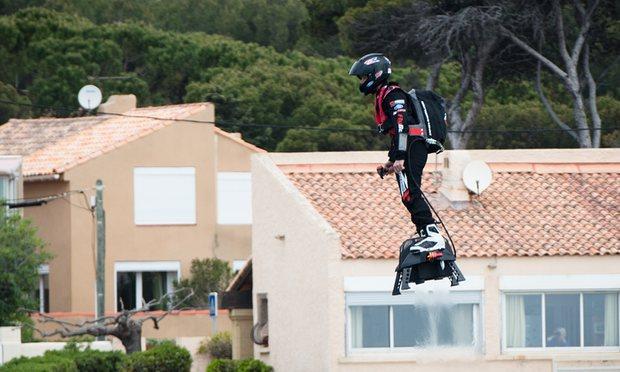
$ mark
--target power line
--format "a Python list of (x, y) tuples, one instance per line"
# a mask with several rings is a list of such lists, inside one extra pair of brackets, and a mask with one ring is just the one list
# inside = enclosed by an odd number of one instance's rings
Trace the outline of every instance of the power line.
[[(370, 128), (330, 128), (306, 126), (267, 124), (245, 123), (236, 123), (219, 120), (212, 121), (189, 119), (167, 118), (145, 115), (131, 115), (120, 113), (101, 113), (93, 116), (115, 116), (131, 118), (138, 118), (165, 121), (197, 123), (202, 124), (213, 124), (219, 127), (237, 127), (283, 129), (292, 129), (318, 131), (341, 132), (355, 132), (371, 134), (376, 134), (376, 131)], [(513, 133), (533, 133), (556, 132), (595, 131), (599, 130), (604, 131), (611, 131), (620, 129), (620, 127), (596, 127), (594, 128), (576, 128), (568, 130), (560, 128), (537, 128), (515, 129), (486, 129), (454, 130), (448, 129), (448, 133), (464, 133), (481, 134), (486, 133), (490, 134)], [(0, 103), (58, 111), (70, 113), (77, 113), (81, 109), (74, 109), (62, 107), (31, 104), (23, 103), (0, 99)]]
[(0, 206), (8, 206), (10, 209), (44, 205), (51, 201), (62, 199), (66, 201), (70, 204), (76, 207), (83, 209), (88, 209), (75, 204), (65, 198), (73, 194), (80, 193), (85, 195), (85, 190), (71, 190), (62, 193), (39, 197), (37, 198), (23, 198), (0, 201)]

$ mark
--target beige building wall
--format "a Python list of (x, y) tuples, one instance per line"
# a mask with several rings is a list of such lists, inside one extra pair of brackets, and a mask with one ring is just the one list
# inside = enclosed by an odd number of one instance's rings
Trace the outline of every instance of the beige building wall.
[[(70, 221), (73, 213), (79, 213), (64, 199), (59, 199), (37, 207), (23, 208), (23, 214), (25, 218), (31, 219), (38, 232), (38, 236), (46, 243), (45, 249), (54, 256), (49, 265), (49, 287), (54, 289), (54, 295), (49, 298), (50, 311), (71, 311), (71, 293), (72, 289), (71, 276), (72, 271), (71, 260), (72, 244), (71, 237), (72, 227)], [(24, 183), (24, 198), (34, 198), (62, 193), (70, 189), (68, 182), (56, 181), (40, 181)]]
[[(256, 181), (253, 187), (254, 228), (253, 232), (254, 316), (257, 320), (257, 294), (266, 292), (269, 297), (269, 348), (255, 345), (255, 357), (273, 366), (276, 371), (399, 371), (408, 370), (436, 372), (445, 371), (501, 371), (505, 372), (544, 371), (553, 372), (559, 367), (588, 367), (620, 369), (620, 353), (616, 351), (607, 352), (571, 351), (518, 352), (502, 351), (502, 293), (500, 289), (501, 279), (506, 276), (528, 276), (605, 275), (620, 274), (620, 256), (572, 256), (534, 257), (460, 258), (458, 263), (466, 277), (481, 279), (483, 284), (481, 309), (482, 335), (480, 351), (461, 354), (425, 355), (404, 353), (347, 355), (345, 294), (344, 283), (346, 277), (365, 277), (371, 281), (387, 281), (385, 292), (391, 292), (397, 260), (341, 260), (340, 255), (340, 243), (338, 235), (280, 171), (288, 165), (298, 167), (304, 163), (303, 156), (316, 160), (323, 155), (304, 154), (296, 159), (286, 158), (283, 154), (253, 155), (252, 171)], [(365, 155), (369, 164), (377, 158), (375, 153)], [(286, 165), (278, 167), (273, 163), (273, 159)]]
[[(333, 263), (339, 255), (339, 240), (335, 232), (298, 192), (282, 174), (278, 174), (276, 167), (266, 155), (254, 155), (252, 164), (253, 186), (253, 297), (255, 305), (258, 294), (266, 294), (268, 299), (269, 347), (255, 346), (254, 356), (275, 367), (275, 371), (329, 371), (329, 356), (334, 345), (326, 341), (333, 325), (330, 318), (332, 306), (327, 289), (333, 285), (332, 276)], [(258, 319), (258, 308), (254, 305), (254, 320)]]
[[(96, 179), (101, 179), (105, 186), (103, 197), (106, 214), (106, 312), (114, 312), (116, 305), (115, 292), (116, 280), (113, 264), (124, 261), (180, 261), (181, 277), (188, 277), (192, 258), (215, 257), (230, 261), (249, 258), (251, 246), (251, 225), (217, 225), (217, 171), (250, 172), (250, 155), (260, 150), (212, 126), (179, 121), (69, 169), (57, 179), (43, 182), (29, 181), (25, 183), (25, 198), (55, 194), (70, 190), (86, 189), (93, 196)], [(50, 264), (50, 312), (95, 312), (95, 229), (91, 212), (83, 208), (89, 203), (82, 194), (73, 194), (65, 200), (60, 199), (41, 207), (24, 209), (26, 217), (32, 218), (42, 237), (55, 257)], [(133, 173), (134, 167), (196, 167), (196, 223), (192, 225), (136, 225), (134, 221)], [(207, 109), (188, 118), (192, 120), (214, 121), (214, 105), (208, 105)]]
[[(92, 188), (97, 179), (101, 179), (105, 186), (103, 199), (106, 216), (106, 311), (115, 311), (115, 282), (114, 263), (122, 261), (180, 261), (182, 278), (188, 276), (191, 259), (198, 257), (213, 257), (215, 230), (215, 168), (213, 126), (177, 122), (93, 159), (66, 172), (65, 179), (69, 181), (72, 189)], [(135, 225), (134, 218), (133, 174), (134, 167), (195, 167), (196, 185), (196, 225)], [(81, 312), (94, 310), (94, 282), (95, 275), (92, 245), (92, 222), (85, 212), (72, 214), (72, 242), (74, 248), (72, 254), (72, 311)], [(188, 119), (209, 120), (207, 114)]]
[[(440, 362), (433, 362), (433, 357), (420, 358), (420, 355), (362, 355), (341, 356), (333, 367), (339, 371), (362, 371), (381, 362), (381, 370), (389, 371), (408, 364), (417, 370), (449, 371), (453, 370), (447, 361), (456, 361), (458, 365), (470, 365), (472, 370), (493, 371), (490, 366), (506, 371), (553, 371), (553, 364), (569, 366), (578, 365), (584, 360), (588, 360), (591, 367), (605, 367), (614, 366), (620, 370), (620, 355), (617, 351), (607, 352), (588, 351), (568, 352), (562, 350), (522, 352), (502, 351), (502, 292), (500, 288), (500, 278), (507, 276), (525, 276), (614, 275), (620, 274), (620, 256), (553, 256), (543, 257), (460, 258), (457, 263), (466, 277), (482, 277), (484, 284), (482, 311), (483, 340), (482, 353), (468, 355), (455, 358), (443, 357)], [(397, 264), (397, 260), (361, 260), (341, 260), (343, 281), (345, 277), (372, 277), (393, 280), (393, 271)], [(338, 319), (337, 323), (345, 324), (346, 320), (344, 310), (330, 314)], [(343, 327), (339, 332), (338, 338), (345, 340), (345, 331)], [(620, 289), (620, 282), (614, 284)], [(385, 290), (391, 291), (391, 287)]]
[[(258, 149), (242, 141), (240, 134), (234, 133), (223, 135), (218, 129), (215, 138), (217, 149), (217, 172), (250, 172), (251, 168), (250, 159), (252, 154), (256, 153)], [(251, 244), (252, 225), (223, 225), (217, 224), (216, 231), (215, 249), (214, 253), (216, 257), (229, 261), (240, 260), (245, 260), (249, 257)]]

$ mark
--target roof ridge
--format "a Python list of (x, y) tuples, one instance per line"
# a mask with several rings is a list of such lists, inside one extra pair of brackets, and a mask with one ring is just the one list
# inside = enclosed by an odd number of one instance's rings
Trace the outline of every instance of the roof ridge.
[(132, 109), (126, 112), (134, 111), (152, 109), (166, 109), (172, 107), (177, 107), (184, 106), (182, 107), (193, 106), (200, 106), (205, 105), (203, 106), (209, 105), (209, 102), (196, 102), (192, 103), (188, 103), (172, 104), (160, 106), (147, 106), (137, 107)]
[(103, 114), (98, 115), (89, 115), (85, 116), (67, 117), (49, 117), (27, 118), (12, 118), (4, 124), (7, 124), (13, 122), (41, 121), (52, 121), (75, 120), (90, 120), (106, 118), (105, 119), (111, 118), (115, 115)]

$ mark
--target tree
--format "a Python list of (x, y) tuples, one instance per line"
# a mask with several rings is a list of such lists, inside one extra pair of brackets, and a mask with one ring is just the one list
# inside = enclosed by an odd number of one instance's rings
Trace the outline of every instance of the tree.
[(192, 260), (189, 278), (185, 278), (175, 284), (175, 288), (191, 288), (194, 294), (189, 300), (187, 304), (192, 307), (199, 308), (207, 308), (209, 305), (209, 293), (223, 291), (228, 285), (232, 277), (232, 271), (229, 266), (228, 262), (220, 260), (216, 258), (207, 258), (202, 260), (198, 259)]
[(20, 309), (36, 307), (37, 301), (33, 295), (38, 286), (39, 266), (51, 259), (51, 255), (44, 250), (44, 242), (38, 237), (35, 229), (28, 220), (22, 219), (18, 213), (8, 213), (6, 207), (0, 204), (0, 326), (12, 325), (17, 322), (23, 322), (27, 318)]
[[(384, 51), (397, 58), (414, 60), (430, 67), (430, 72), (427, 79), (426, 89), (435, 89), (442, 65), (448, 60), (457, 61), (461, 67), (461, 75), (459, 87), (454, 95), (448, 101), (448, 115), (451, 125), (448, 137), (453, 148), (458, 149), (465, 148), (471, 135), (469, 131), (474, 125), (484, 102), (484, 72), (501, 38), (501, 34), (495, 32), (501, 14), (498, 7), (487, 6), (484, 1), (454, 2), (439, 2), (408, 0), (393, 0), (383, 3), (377, 0), (369, 2), (365, 8), (354, 9), (342, 18), (339, 22), (343, 36), (349, 49), (364, 53), (372, 51)], [(472, 100), (464, 117), (461, 112), (468, 92), (472, 92)]]
[[(159, 329), (159, 323), (169, 314), (180, 309), (181, 305), (186, 304), (193, 295), (193, 291), (186, 288), (180, 288), (159, 298), (150, 301), (138, 309), (128, 310), (123, 307), (118, 314), (111, 316), (105, 316), (92, 320), (77, 323), (56, 319), (48, 315), (39, 313), (39, 324), (52, 323), (61, 327), (47, 333), (34, 328), (43, 337), (48, 337), (59, 335), (64, 338), (83, 335), (100, 336), (112, 336), (118, 338), (126, 349), (127, 354), (141, 351), (142, 325), (147, 321), (153, 321), (155, 329)], [(169, 309), (158, 315), (148, 314), (149, 310), (164, 304)], [(181, 298), (182, 293), (186, 295)]]
[[(30, 103), (29, 99), (25, 96), (20, 95), (13, 86), (4, 83), (0, 80), (0, 125), (6, 122), (11, 118), (26, 118), (30, 116), (31, 112), (28, 106)], [(23, 104), (23, 106), (19, 105), (9, 104), (1, 102), (2, 101), (16, 102), (19, 104)]]
[[(552, 119), (559, 127), (565, 130), (578, 142), (580, 147), (601, 147), (601, 121), (597, 105), (596, 82), (590, 69), (590, 47), (589, 32), (593, 22), (592, 18), (599, 4), (599, 0), (573, 1), (571, 6), (566, 6), (559, 0), (547, 2), (520, 7), (517, 2), (518, 9), (513, 8), (510, 2), (505, 8), (506, 18), (512, 17), (516, 12), (520, 12), (520, 17), (516, 18), (519, 22), (506, 22), (507, 27), (501, 27), (502, 32), (516, 45), (528, 53), (537, 60), (536, 77), (536, 87), (541, 100)], [(572, 101), (574, 129), (558, 116), (544, 93), (541, 75), (541, 66), (543, 66), (562, 82)], [(549, 45), (546, 34), (554, 34), (555, 47), (560, 58), (553, 58), (556, 54), (543, 51), (543, 45)], [(565, 26), (569, 22), (574, 22), (576, 34), (571, 48), (569, 41), (570, 33)], [(523, 35), (524, 31), (534, 31), (534, 48)], [(549, 5), (553, 22), (547, 27)], [(567, 14), (573, 14), (572, 20)]]

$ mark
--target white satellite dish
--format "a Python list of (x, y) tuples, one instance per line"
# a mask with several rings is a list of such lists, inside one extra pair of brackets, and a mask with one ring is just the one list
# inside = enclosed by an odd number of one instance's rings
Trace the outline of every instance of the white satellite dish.
[(464, 168), (462, 177), (464, 183), (468, 190), (478, 195), (479, 195), (491, 184), (492, 178), (492, 172), (489, 166), (485, 162), (481, 161), (472, 161)]
[(78, 99), (79, 103), (84, 109), (88, 110), (92, 110), (98, 107), (102, 100), (102, 94), (99, 88), (93, 85), (84, 85), (80, 90), (78, 94)]

